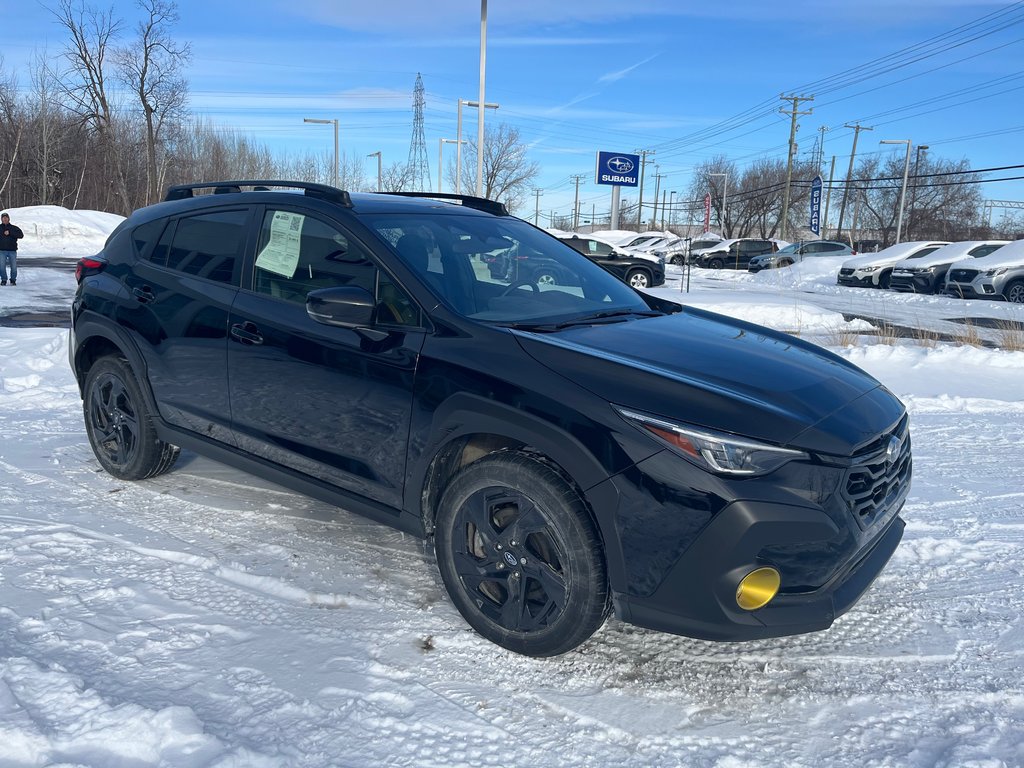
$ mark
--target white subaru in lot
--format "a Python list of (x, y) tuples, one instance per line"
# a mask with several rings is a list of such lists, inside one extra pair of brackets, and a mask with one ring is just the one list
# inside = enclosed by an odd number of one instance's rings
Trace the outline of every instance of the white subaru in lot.
[(988, 256), (967, 259), (953, 263), (946, 275), (945, 294), (969, 299), (974, 298), (1000, 299), (1019, 304), (1024, 304), (1024, 240), (1017, 240), (1003, 246)]
[(942, 292), (948, 270), (953, 263), (970, 258), (976, 259), (984, 257), (997, 250), (1010, 241), (1004, 240), (979, 240), (955, 242), (938, 249), (927, 255), (904, 260), (894, 265), (891, 277), (890, 288), (895, 291), (931, 294)]
[(920, 258), (948, 244), (948, 241), (911, 241), (893, 245), (878, 252), (855, 257), (844, 262), (837, 276), (837, 281), (839, 285), (888, 289), (894, 265), (902, 260)]

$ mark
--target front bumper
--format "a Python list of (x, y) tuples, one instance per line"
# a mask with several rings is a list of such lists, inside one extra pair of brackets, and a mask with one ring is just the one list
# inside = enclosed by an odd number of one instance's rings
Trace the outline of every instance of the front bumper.
[[(744, 641), (806, 633), (826, 629), (860, 599), (891, 558), (902, 538), (905, 522), (896, 515), (879, 529), (878, 535), (826, 583), (816, 590), (803, 593), (780, 594), (765, 607), (755, 611), (744, 611), (735, 604), (735, 583), (750, 570), (748, 565), (723, 570), (721, 557), (738, 555), (737, 546), (751, 548), (758, 546), (759, 535), (769, 531), (801, 528), (804, 535), (808, 521), (800, 521), (791, 510), (737, 503), (716, 520), (701, 537), (703, 545), (680, 562), (657, 594), (685, 596), (685, 615), (678, 605), (661, 600), (616, 594), (616, 613), (624, 620), (643, 627), (702, 639), (720, 641)], [(708, 585), (708, 576), (715, 573), (722, 574)], [(755, 518), (759, 521), (754, 528), (746, 526)]]
[(890, 281), (890, 288), (898, 292), (933, 293), (935, 290), (935, 280), (933, 275), (929, 273), (918, 274), (916, 273), (901, 273), (893, 271)]
[(977, 279), (971, 283), (947, 283), (944, 292), (947, 295), (965, 299), (996, 299), (1001, 297), (999, 293), (991, 280)]
[(856, 287), (864, 287), (871, 288), (876, 287), (872, 273), (864, 276), (859, 276), (855, 274), (851, 275), (845, 275), (841, 274), (837, 276), (837, 284), (845, 286)]

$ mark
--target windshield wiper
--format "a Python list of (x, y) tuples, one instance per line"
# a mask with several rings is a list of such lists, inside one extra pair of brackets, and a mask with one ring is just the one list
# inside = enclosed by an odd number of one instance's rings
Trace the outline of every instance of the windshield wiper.
[(607, 322), (622, 322), (628, 317), (654, 317), (661, 316), (665, 313), (654, 311), (616, 310), (587, 315), (556, 323), (509, 323), (510, 327), (521, 330), (529, 330), (541, 332), (552, 332), (571, 327), (582, 325), (603, 324)]

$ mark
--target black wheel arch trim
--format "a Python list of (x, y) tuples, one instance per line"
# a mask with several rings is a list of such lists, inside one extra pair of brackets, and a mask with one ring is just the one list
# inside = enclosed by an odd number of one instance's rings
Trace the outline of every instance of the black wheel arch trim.
[(624, 579), (623, 557), (617, 536), (606, 534), (612, 530), (620, 496), (612, 483), (605, 483), (612, 474), (583, 443), (571, 434), (537, 415), (472, 393), (460, 392), (452, 395), (434, 412), (431, 433), (435, 440), (427, 445), (419, 460), (410, 468), (406, 486), (404, 507), (409, 510), (422, 510), (424, 526), (428, 533), (432, 530), (434, 509), (443, 489), (433, 489), (427, 486), (436, 460), (444, 457), (446, 450), (466, 439), (478, 435), (494, 435), (531, 449), (554, 463), (577, 488), (591, 512), (605, 551), (606, 564), (611, 585), (622, 584)]
[(87, 312), (76, 319), (74, 325), (75, 343), (69, 350), (72, 368), (78, 387), (80, 396), (84, 396), (84, 386), (87, 370), (84, 366), (84, 352), (99, 339), (108, 342), (120, 352), (127, 361), (146, 400), (147, 405), (154, 416), (158, 416), (159, 410), (149, 385), (145, 360), (135, 341), (127, 331), (119, 326), (114, 326)]

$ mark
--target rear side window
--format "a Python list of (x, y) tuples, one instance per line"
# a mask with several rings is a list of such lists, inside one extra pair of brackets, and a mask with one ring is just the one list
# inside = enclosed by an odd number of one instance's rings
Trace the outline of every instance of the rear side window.
[(140, 258), (145, 256), (161, 234), (166, 224), (166, 219), (158, 219), (138, 226), (132, 232), (131, 238), (135, 256)]
[(230, 284), (237, 282), (240, 260), (245, 245), (246, 225), (249, 215), (247, 209), (225, 210), (184, 217), (167, 227), (150, 256), (150, 260), (155, 264), (188, 274)]

